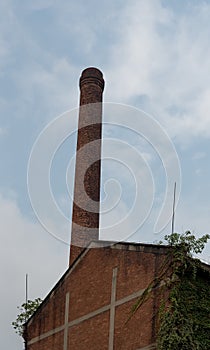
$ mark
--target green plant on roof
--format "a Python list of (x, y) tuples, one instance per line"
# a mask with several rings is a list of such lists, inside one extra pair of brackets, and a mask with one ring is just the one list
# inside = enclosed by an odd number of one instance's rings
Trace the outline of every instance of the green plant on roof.
[(17, 307), (19, 311), (19, 313), (17, 316), (16, 320), (13, 322), (12, 321), (12, 325), (18, 335), (23, 336), (24, 330), (24, 325), (27, 321), (33, 314), (37, 309), (41, 303), (43, 301), (39, 298), (34, 299), (36, 300), (29, 300), (21, 305)]

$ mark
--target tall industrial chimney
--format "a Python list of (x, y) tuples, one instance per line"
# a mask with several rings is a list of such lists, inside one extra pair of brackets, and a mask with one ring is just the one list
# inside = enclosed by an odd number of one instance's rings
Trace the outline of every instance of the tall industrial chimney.
[(75, 177), (74, 198), (72, 220), (71, 242), (70, 255), (70, 264), (75, 260), (83, 249), (93, 240), (98, 240), (99, 234), (99, 217), (100, 201), (101, 145), (102, 121), (102, 102), (104, 86), (103, 74), (96, 68), (91, 67), (84, 70), (80, 78), (80, 105), (78, 129), (76, 164)]

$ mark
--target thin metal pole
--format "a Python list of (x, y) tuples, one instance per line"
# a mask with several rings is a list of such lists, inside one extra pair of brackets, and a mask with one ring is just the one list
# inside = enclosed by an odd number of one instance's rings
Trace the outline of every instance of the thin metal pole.
[[(28, 304), (28, 275), (26, 272), (25, 281), (25, 310), (27, 314)], [(25, 350), (27, 350), (27, 330), (26, 332), (24, 341), (25, 345)], [(25, 315), (25, 324), (27, 320), (27, 315)]]
[(175, 215), (175, 210), (176, 196), (176, 183), (175, 181), (174, 188), (174, 192), (173, 201), (173, 205), (172, 220), (172, 229), (171, 233), (173, 234), (174, 233), (174, 229)]
[(27, 309), (28, 297), (28, 274), (26, 273), (25, 285), (25, 289), (26, 303), (26, 307)]

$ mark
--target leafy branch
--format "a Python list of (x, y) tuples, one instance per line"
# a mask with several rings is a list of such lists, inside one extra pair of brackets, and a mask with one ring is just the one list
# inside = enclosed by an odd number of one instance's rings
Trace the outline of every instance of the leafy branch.
[(41, 303), (43, 301), (39, 298), (34, 299), (36, 300), (28, 300), (27, 303), (23, 303), (22, 305), (17, 307), (18, 308), (20, 312), (17, 316), (16, 320), (13, 323), (12, 321), (12, 325), (18, 335), (23, 336), (24, 329), (24, 325), (26, 322), (37, 309)]

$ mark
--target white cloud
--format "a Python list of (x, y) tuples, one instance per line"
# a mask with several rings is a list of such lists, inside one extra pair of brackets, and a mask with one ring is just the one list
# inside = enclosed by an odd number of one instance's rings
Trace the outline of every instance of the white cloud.
[[(28, 119), (32, 114), (36, 113), (36, 119), (40, 122), (44, 120), (49, 120), (68, 109), (78, 106), (78, 76), (81, 70), (77, 68), (77, 63), (73, 62), (71, 53), (68, 55), (64, 55), (48, 46), (46, 42), (37, 34), (32, 25), (28, 23), (30, 10), (40, 10), (51, 6), (52, 1), (45, 0), (42, 4), (39, 2), (34, 5), (31, 4), (22, 9), (22, 15), (16, 9), (16, 1), (10, 1), (0, 5), (0, 17), (1, 21), (0, 28), (0, 74), (2, 78), (2, 89), (5, 84), (2, 100), (7, 113), (13, 114), (17, 117), (25, 117)], [(39, 26), (39, 17), (35, 18)], [(10, 87), (10, 92), (8, 92), (7, 83)]]
[(110, 100), (132, 103), (133, 98), (142, 95), (148, 95), (147, 109), (165, 125), (170, 135), (179, 137), (182, 141), (195, 136), (210, 137), (210, 114), (209, 93), (210, 80), (209, 76), (210, 64), (209, 58), (210, 54), (209, 42), (210, 28), (209, 22), (210, 10), (210, 4), (192, 5), (187, 12), (175, 13), (172, 9), (166, 8), (158, 1), (133, 1), (119, 12), (120, 26), (118, 44), (113, 48), (109, 74), (109, 79), (111, 88), (108, 96)]
[[(22, 71), (17, 73), (15, 77), (17, 79), (18, 85), (22, 95), (32, 104), (36, 104), (43, 109), (47, 110), (47, 115), (50, 115), (50, 119), (57, 117), (57, 113), (62, 113), (67, 109), (77, 107), (78, 91), (73, 85), (70, 79), (74, 74), (75, 66), (69, 62), (66, 58), (56, 58), (41, 50), (40, 52), (44, 57), (48, 56), (50, 63), (48, 67), (45, 66), (40, 63), (31, 62), (31, 64), (27, 67), (23, 67)], [(46, 120), (47, 116), (39, 116)], [(22, 77), (23, 74), (26, 77), (23, 81)]]
[(1, 294), (1, 314), (0, 318), (2, 341), (5, 350), (13, 349), (22, 350), (21, 342), (14, 332), (11, 326), (11, 322), (15, 319), (18, 311), (17, 306), (23, 303), (25, 299), (25, 290), (24, 285), (25, 273), (29, 273), (29, 298), (44, 297), (56, 282), (61, 274), (67, 266), (68, 256), (68, 248), (54, 240), (48, 233), (43, 230), (39, 224), (33, 223), (22, 215), (15, 200), (3, 198), (0, 194), (0, 236), (1, 240), (0, 251), (0, 273), (2, 277)]

